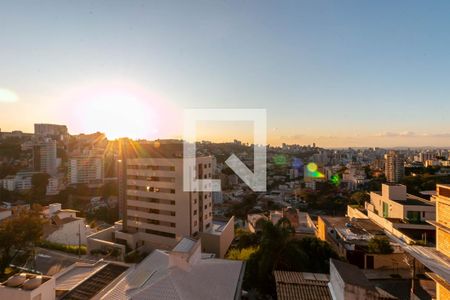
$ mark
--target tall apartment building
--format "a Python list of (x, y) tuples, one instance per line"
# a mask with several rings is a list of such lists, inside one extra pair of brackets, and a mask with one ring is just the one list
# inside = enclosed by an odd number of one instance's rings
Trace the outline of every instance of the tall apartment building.
[(396, 151), (390, 150), (385, 156), (385, 173), (387, 181), (387, 182), (394, 183), (398, 183), (404, 176), (404, 157)]
[[(435, 198), (436, 204), (436, 221), (431, 223), (436, 226), (436, 249), (443, 257), (447, 258), (447, 262), (450, 262), (450, 185), (437, 185), (437, 194)], [(443, 277), (444, 275), (435, 274), (431, 276), (436, 282), (437, 300), (450, 299), (450, 281), (448, 281), (450, 276), (450, 271), (447, 272), (447, 278)]]
[(34, 131), (35, 135), (43, 137), (54, 136), (64, 136), (68, 134), (68, 130), (66, 125), (45, 124), (34, 124)]
[[(119, 182), (120, 186), (119, 200), (122, 204), (123, 231), (130, 234), (139, 233), (138, 244), (162, 248), (172, 248), (183, 236), (198, 236), (200, 232), (211, 230), (213, 226), (212, 219), (212, 192), (184, 192), (183, 187), (183, 173), (182, 142), (161, 142), (139, 144), (135, 145), (133, 150), (122, 148), (122, 154), (119, 164)], [(196, 179), (212, 178), (214, 167), (214, 159), (210, 156), (196, 158)]]
[(44, 139), (37, 142), (32, 146), (33, 156), (33, 170), (36, 172), (44, 172), (52, 176), (56, 175), (57, 171), (57, 154), (56, 141), (49, 139)]
[(436, 158), (436, 154), (431, 152), (421, 152), (418, 157), (420, 162), (424, 163), (429, 160), (434, 160)]
[(446, 184), (437, 184), (437, 194), (431, 198), (436, 205), (436, 219), (426, 221), (436, 228), (436, 247), (426, 247), (409, 243), (402, 238), (390, 237), (397, 243), (410, 255), (419, 262), (419, 272), (423, 265), (427, 267), (421, 272), (416, 273), (418, 274), (422, 273), (433, 280), (436, 284), (435, 293), (432, 294), (433, 299), (442, 300), (450, 299), (450, 185)]
[(89, 154), (74, 156), (69, 158), (68, 179), (68, 183), (72, 185), (79, 184), (86, 184), (90, 186), (97, 186), (103, 184), (104, 180), (104, 160), (103, 155)]

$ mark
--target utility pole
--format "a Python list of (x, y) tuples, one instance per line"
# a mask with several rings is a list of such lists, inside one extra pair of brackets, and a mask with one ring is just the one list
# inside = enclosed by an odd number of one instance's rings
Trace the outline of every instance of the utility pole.
[(81, 258), (81, 224), (79, 224), (79, 231), (78, 235), (79, 239), (78, 252), (79, 258)]

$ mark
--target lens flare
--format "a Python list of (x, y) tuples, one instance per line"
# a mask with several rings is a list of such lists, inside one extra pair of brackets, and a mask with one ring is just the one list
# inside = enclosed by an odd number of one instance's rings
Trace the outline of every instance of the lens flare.
[(325, 175), (322, 173), (318, 171), (318, 165), (312, 162), (306, 166), (306, 175), (307, 177), (318, 178), (325, 178)]
[(317, 171), (318, 169), (318, 168), (317, 164), (316, 164), (312, 162), (307, 165), (307, 170), (312, 173)]
[(16, 93), (10, 90), (2, 88), (0, 88), (0, 103), (9, 103), (16, 102), (20, 99), (19, 98)]
[(299, 158), (293, 158), (292, 163), (292, 168), (296, 169), (300, 169), (304, 165), (302, 160)]
[(287, 159), (285, 155), (279, 154), (280, 155), (275, 155), (273, 158), (273, 162), (274, 160), (275, 165), (279, 166), (283, 166), (287, 164)]
[(341, 182), (341, 179), (339, 175), (337, 174), (335, 174), (331, 176), (330, 181), (333, 185), (339, 186)]

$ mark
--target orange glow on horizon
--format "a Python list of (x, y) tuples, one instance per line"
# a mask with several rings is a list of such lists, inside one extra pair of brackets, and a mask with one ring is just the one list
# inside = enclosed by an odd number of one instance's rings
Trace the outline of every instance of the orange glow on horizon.
[(109, 140), (124, 137), (135, 139), (155, 139), (176, 134), (179, 132), (180, 112), (175, 106), (168, 102), (151, 95), (141, 89), (134, 86), (119, 84), (111, 84), (107, 85), (100, 85), (79, 89), (67, 95), (63, 101), (65, 109), (71, 113), (69, 123), (79, 132), (87, 133), (99, 131), (105, 133)]

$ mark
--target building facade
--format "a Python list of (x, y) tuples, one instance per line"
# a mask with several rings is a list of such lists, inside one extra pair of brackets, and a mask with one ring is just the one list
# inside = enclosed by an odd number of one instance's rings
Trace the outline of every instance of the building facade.
[[(436, 250), (446, 258), (450, 259), (450, 185), (437, 185), (437, 194), (435, 198), (436, 202), (436, 222), (432, 222), (436, 227)], [(450, 299), (450, 283), (441, 277), (437, 276), (434, 278), (436, 282), (437, 299), (441, 300), (446, 299)]]
[(104, 178), (104, 159), (102, 155), (82, 155), (78, 156), (74, 156), (69, 159), (68, 178), (68, 183), (72, 185), (81, 184), (86, 184), (90, 186), (97, 186), (103, 184)]
[(33, 154), (33, 170), (36, 172), (41, 172), (46, 173), (52, 176), (56, 175), (57, 171), (57, 152), (56, 141), (49, 139), (45, 139), (35, 143), (32, 148)]
[(402, 155), (395, 151), (391, 150), (385, 156), (385, 173), (387, 181), (388, 182), (394, 183), (398, 183), (404, 176), (404, 158)]

